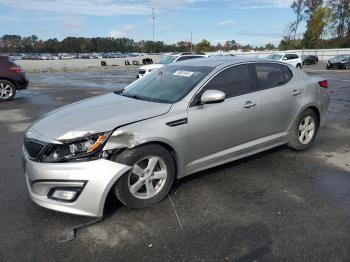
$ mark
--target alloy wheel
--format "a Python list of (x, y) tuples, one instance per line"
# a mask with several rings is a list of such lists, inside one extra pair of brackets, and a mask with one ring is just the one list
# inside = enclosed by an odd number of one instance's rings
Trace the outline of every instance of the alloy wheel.
[(11, 97), (13, 93), (13, 91), (12, 87), (8, 84), (1, 82), (0, 83), (0, 98), (5, 99), (7, 99)]
[(154, 156), (150, 156), (140, 160), (133, 166), (128, 179), (128, 184), (130, 192), (135, 198), (142, 199), (149, 199), (155, 196), (161, 191), (165, 184), (168, 174), (166, 165), (164, 161), (161, 157)]
[(314, 136), (315, 132), (315, 123), (314, 119), (310, 116), (307, 116), (303, 118), (299, 125), (298, 134), (299, 142), (305, 145), (309, 143), (310, 143)]

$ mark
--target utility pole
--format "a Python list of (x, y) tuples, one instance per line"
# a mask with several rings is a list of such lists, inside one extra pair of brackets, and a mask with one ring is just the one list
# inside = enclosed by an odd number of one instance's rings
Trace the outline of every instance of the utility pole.
[(153, 29), (153, 43), (155, 40), (155, 20), (154, 11), (154, 7), (152, 7), (152, 15)]
[(192, 29), (191, 31), (191, 46), (190, 44), (191, 50), (190, 48), (191, 54), (193, 52), (193, 48), (192, 39)]

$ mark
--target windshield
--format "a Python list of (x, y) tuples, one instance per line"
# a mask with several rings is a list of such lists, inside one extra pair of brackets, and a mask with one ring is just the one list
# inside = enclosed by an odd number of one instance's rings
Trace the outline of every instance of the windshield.
[(172, 63), (175, 59), (177, 57), (173, 56), (163, 56), (159, 62), (157, 63), (162, 64), (168, 64)]
[(194, 88), (206, 75), (214, 69), (212, 67), (204, 66), (192, 66), (174, 65), (170, 65), (156, 70), (130, 85), (118, 94), (138, 99), (164, 103), (174, 103), (180, 100)]
[(347, 58), (349, 56), (345, 55), (338, 55), (333, 58), (336, 60), (342, 60)]
[(271, 54), (267, 56), (267, 58), (273, 60), (277, 61), (281, 59), (283, 56), (278, 54)]

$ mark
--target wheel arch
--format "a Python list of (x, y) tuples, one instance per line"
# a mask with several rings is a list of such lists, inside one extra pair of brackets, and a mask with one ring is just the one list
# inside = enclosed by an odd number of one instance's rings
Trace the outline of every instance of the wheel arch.
[(314, 111), (317, 117), (318, 123), (318, 128), (320, 125), (320, 120), (321, 122), (320, 115), (320, 111), (318, 107), (314, 105), (309, 105), (311, 106), (306, 107), (302, 112), (306, 110), (306, 109), (310, 109)]
[(4, 80), (8, 81), (14, 85), (16, 90), (18, 89), (18, 88), (15, 82), (12, 80), (6, 77), (0, 77), (0, 80)]
[(173, 146), (170, 145), (170, 144), (163, 141), (157, 140), (150, 140), (136, 146), (135, 148), (142, 146), (149, 145), (153, 144), (161, 146), (167, 150), (170, 154), (174, 162), (175, 166), (176, 178), (180, 177), (179, 176), (180, 169), (180, 165), (179, 163), (180, 161), (176, 151)]

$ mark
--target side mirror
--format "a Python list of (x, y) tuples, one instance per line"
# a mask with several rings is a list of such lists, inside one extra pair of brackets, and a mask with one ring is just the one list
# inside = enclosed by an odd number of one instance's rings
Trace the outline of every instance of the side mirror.
[(226, 96), (227, 95), (223, 92), (218, 90), (206, 90), (202, 95), (200, 100), (201, 104), (206, 104), (219, 103), (224, 101)]
[(282, 60), (288, 60), (288, 58), (287, 57), (283, 57)]

